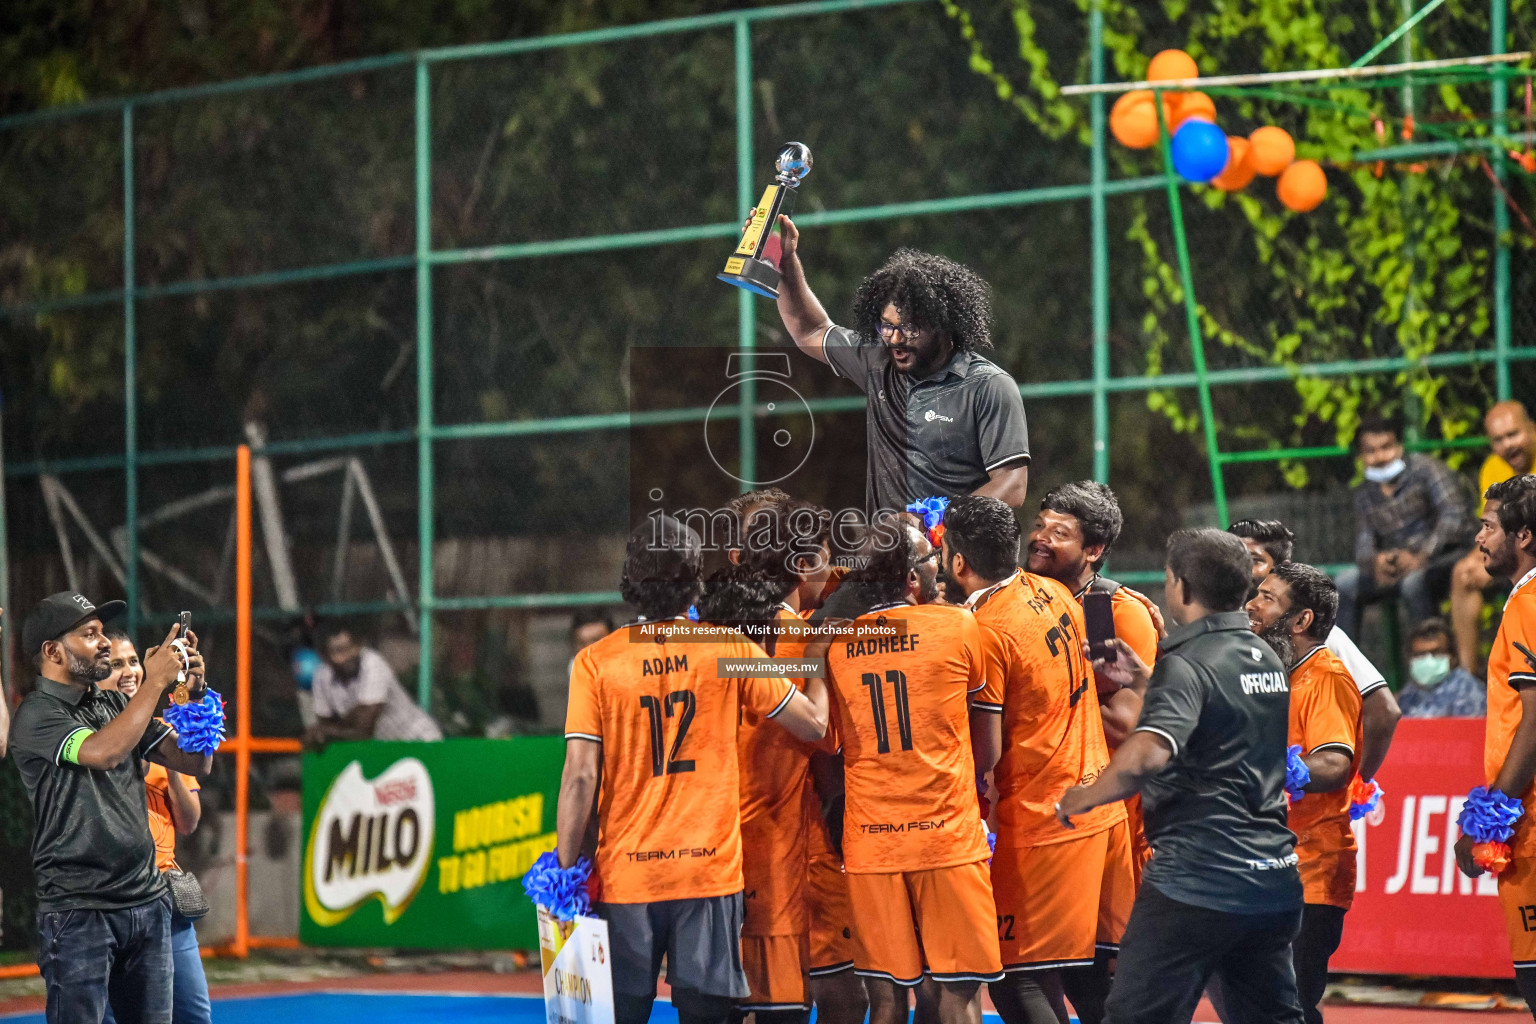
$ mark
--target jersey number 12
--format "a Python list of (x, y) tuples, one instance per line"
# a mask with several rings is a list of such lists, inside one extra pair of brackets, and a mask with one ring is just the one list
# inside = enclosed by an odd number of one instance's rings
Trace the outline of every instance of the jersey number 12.
[[(653, 777), (695, 771), (694, 760), (680, 760), (678, 756), (695, 714), (696, 702), (694, 693), (688, 689), (668, 693), (663, 700), (650, 695), (640, 696), (640, 704), (647, 713), (649, 720)], [(675, 737), (669, 753), (664, 755), (665, 742), (663, 723), (663, 707), (666, 719), (674, 717), (674, 709), (679, 703), (682, 707)]]

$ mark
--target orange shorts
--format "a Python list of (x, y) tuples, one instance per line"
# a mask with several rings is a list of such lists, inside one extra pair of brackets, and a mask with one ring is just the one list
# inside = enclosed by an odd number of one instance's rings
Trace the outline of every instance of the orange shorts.
[(751, 995), (738, 1006), (743, 1011), (763, 1010), (767, 1011), (810, 1009), (806, 991), (806, 974), (808, 959), (808, 940), (804, 934), (779, 936), (742, 936), (740, 940), (742, 965), (749, 985)]
[(852, 969), (854, 965), (853, 918), (849, 903), (847, 878), (840, 863), (834, 859), (812, 858), (809, 865), (806, 890), (807, 915), (809, 922), (809, 974), (814, 977), (828, 975)]
[(1498, 881), (1499, 901), (1504, 914), (1513, 963), (1516, 968), (1536, 967), (1536, 857), (1517, 855)]
[(1092, 964), (1097, 947), (1116, 952), (1136, 896), (1128, 826), (1123, 821), (1100, 833), (1049, 845), (1016, 847), (1000, 834), (992, 865), (1001, 956), (1005, 971), (1041, 970)]
[(1001, 979), (1001, 964), (992, 926), (996, 914), (987, 863), (981, 862), (922, 871), (887, 874), (846, 874), (854, 921), (854, 958), (856, 973), (914, 987), (927, 975), (938, 981), (995, 981)]

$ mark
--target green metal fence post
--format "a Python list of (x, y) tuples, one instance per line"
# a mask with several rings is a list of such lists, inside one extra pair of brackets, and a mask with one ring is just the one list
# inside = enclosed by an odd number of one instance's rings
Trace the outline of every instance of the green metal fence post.
[(125, 535), (123, 552), (127, 609), (126, 624), (129, 635), (136, 637), (139, 617), (138, 498), (136, 310), (134, 132), (132, 103), (125, 103), (122, 110), (123, 194), (123, 306), (125, 437)]
[(1182, 213), (1178, 182), (1171, 155), (1171, 142), (1160, 89), (1154, 89), (1154, 104), (1159, 122), (1161, 151), (1183, 299), (1196, 379), (1202, 423), (1212, 481), (1215, 509), (1220, 527), (1228, 525), (1227, 505), (1221, 457), (1203, 348), (1203, 339), (1193, 287), (1191, 267)]
[[(738, 209), (743, 219), (754, 204), (751, 30), (749, 19), (740, 16), (734, 24)], [(750, 374), (742, 380), (739, 395), (739, 408), (740, 490), (744, 493), (753, 488), (756, 475), (755, 418), (755, 375)], [(755, 349), (755, 294), (738, 288), (738, 351), (748, 353)]]
[(433, 429), (433, 356), (431, 194), (430, 70), (428, 64), (419, 58), (416, 64), (415, 99), (416, 295), (417, 334), (418, 478), (419, 606), (420, 651), (417, 685), (419, 706), (430, 710), (433, 680), (433, 644), (435, 507)]
[[(1107, 484), (1110, 470), (1108, 447), (1109, 423), (1106, 383), (1110, 373), (1108, 287), (1107, 213), (1104, 187), (1107, 179), (1105, 143), (1105, 99), (1101, 93), (1090, 97), (1092, 140), (1091, 167), (1092, 330), (1093, 414), (1093, 474), (1096, 481)], [(1089, 16), (1091, 81), (1096, 84), (1104, 82), (1103, 15), (1101, 0), (1093, 0)]]
[[(1496, 394), (1501, 401), (1511, 398), (1511, 383), (1509, 361), (1511, 338), (1509, 216), (1502, 188), (1494, 188), (1492, 197), (1495, 244), (1494, 273), (1494, 303), (1496, 374)], [(1506, 52), (1507, 0), (1491, 0), (1490, 17), (1491, 28), (1490, 53), (1499, 54)], [(1492, 81), (1491, 103), (1494, 135), (1504, 135), (1508, 130), (1503, 120), (1507, 110), (1507, 84), (1503, 76), (1495, 76)], [(1495, 146), (1490, 156), (1491, 166), (1500, 186), (1506, 181), (1505, 149)]]

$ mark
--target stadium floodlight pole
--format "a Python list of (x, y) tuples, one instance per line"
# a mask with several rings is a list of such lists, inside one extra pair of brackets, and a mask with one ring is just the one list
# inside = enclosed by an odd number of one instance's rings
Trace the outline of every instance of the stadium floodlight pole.
[(418, 472), (419, 618), (420, 655), (418, 663), (417, 702), (425, 710), (430, 710), (432, 689), (433, 644), (435, 505), (433, 411), (433, 344), (431, 234), (431, 167), (430, 64), (419, 58), (415, 67), (415, 138), (417, 385), (418, 422), (417, 427)]
[[(1090, 97), (1092, 143), (1091, 158), (1091, 238), (1092, 260), (1091, 299), (1092, 306), (1093, 438), (1093, 474), (1096, 481), (1107, 484), (1110, 470), (1108, 446), (1109, 434), (1108, 394), (1105, 386), (1110, 374), (1110, 359), (1108, 339), (1109, 313), (1107, 217), (1105, 186), (1107, 178), (1105, 98), (1100, 94)], [(1105, 71), (1102, 0), (1092, 0), (1089, 16), (1090, 74), (1093, 82), (1102, 83)]]
[(1193, 286), (1191, 265), (1182, 213), (1177, 174), (1173, 165), (1171, 137), (1163, 104), (1163, 90), (1155, 87), (1153, 99), (1159, 123), (1159, 145), (1162, 157), (1187, 326), (1197, 384), (1198, 397), (1212, 483), (1214, 504), (1219, 526), (1225, 528), (1229, 523), (1223, 471), (1203, 347), (1203, 340)]
[[(735, 21), (734, 36), (738, 210), (744, 219), (755, 202), (752, 161), (753, 153), (753, 131), (751, 27), (749, 20), (743, 16)], [(738, 400), (739, 490), (744, 493), (752, 488), (756, 475), (755, 417), (756, 375), (749, 372), (741, 379)], [(738, 352), (749, 353), (755, 349), (755, 295), (746, 289), (738, 289)], [(743, 361), (749, 369), (751, 364), (748, 358)]]
[(126, 627), (129, 635), (136, 638), (139, 616), (138, 495), (136, 286), (135, 246), (134, 103), (125, 103), (122, 108), (123, 220), (123, 311), (125, 455), (124, 459), (125, 499), (124, 542), (122, 554), (125, 573)]
[(1403, 63), (1354, 68), (1342, 68), (1253, 73), (1167, 80), (1065, 85), (1059, 91), (1064, 96), (1114, 94), (1143, 89), (1185, 91), (1224, 86), (1238, 86), (1367, 78), (1408, 72), (1514, 63), (1531, 58), (1533, 52), (1527, 51), (1481, 55), (1468, 57), (1413, 61)]

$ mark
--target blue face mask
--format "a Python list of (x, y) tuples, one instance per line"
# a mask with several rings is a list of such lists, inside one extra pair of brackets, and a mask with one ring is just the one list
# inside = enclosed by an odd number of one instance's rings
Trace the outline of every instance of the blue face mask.
[(1364, 475), (1366, 479), (1374, 483), (1387, 483), (1394, 479), (1404, 471), (1406, 467), (1405, 460), (1401, 457), (1384, 466), (1378, 467), (1364, 467)]

